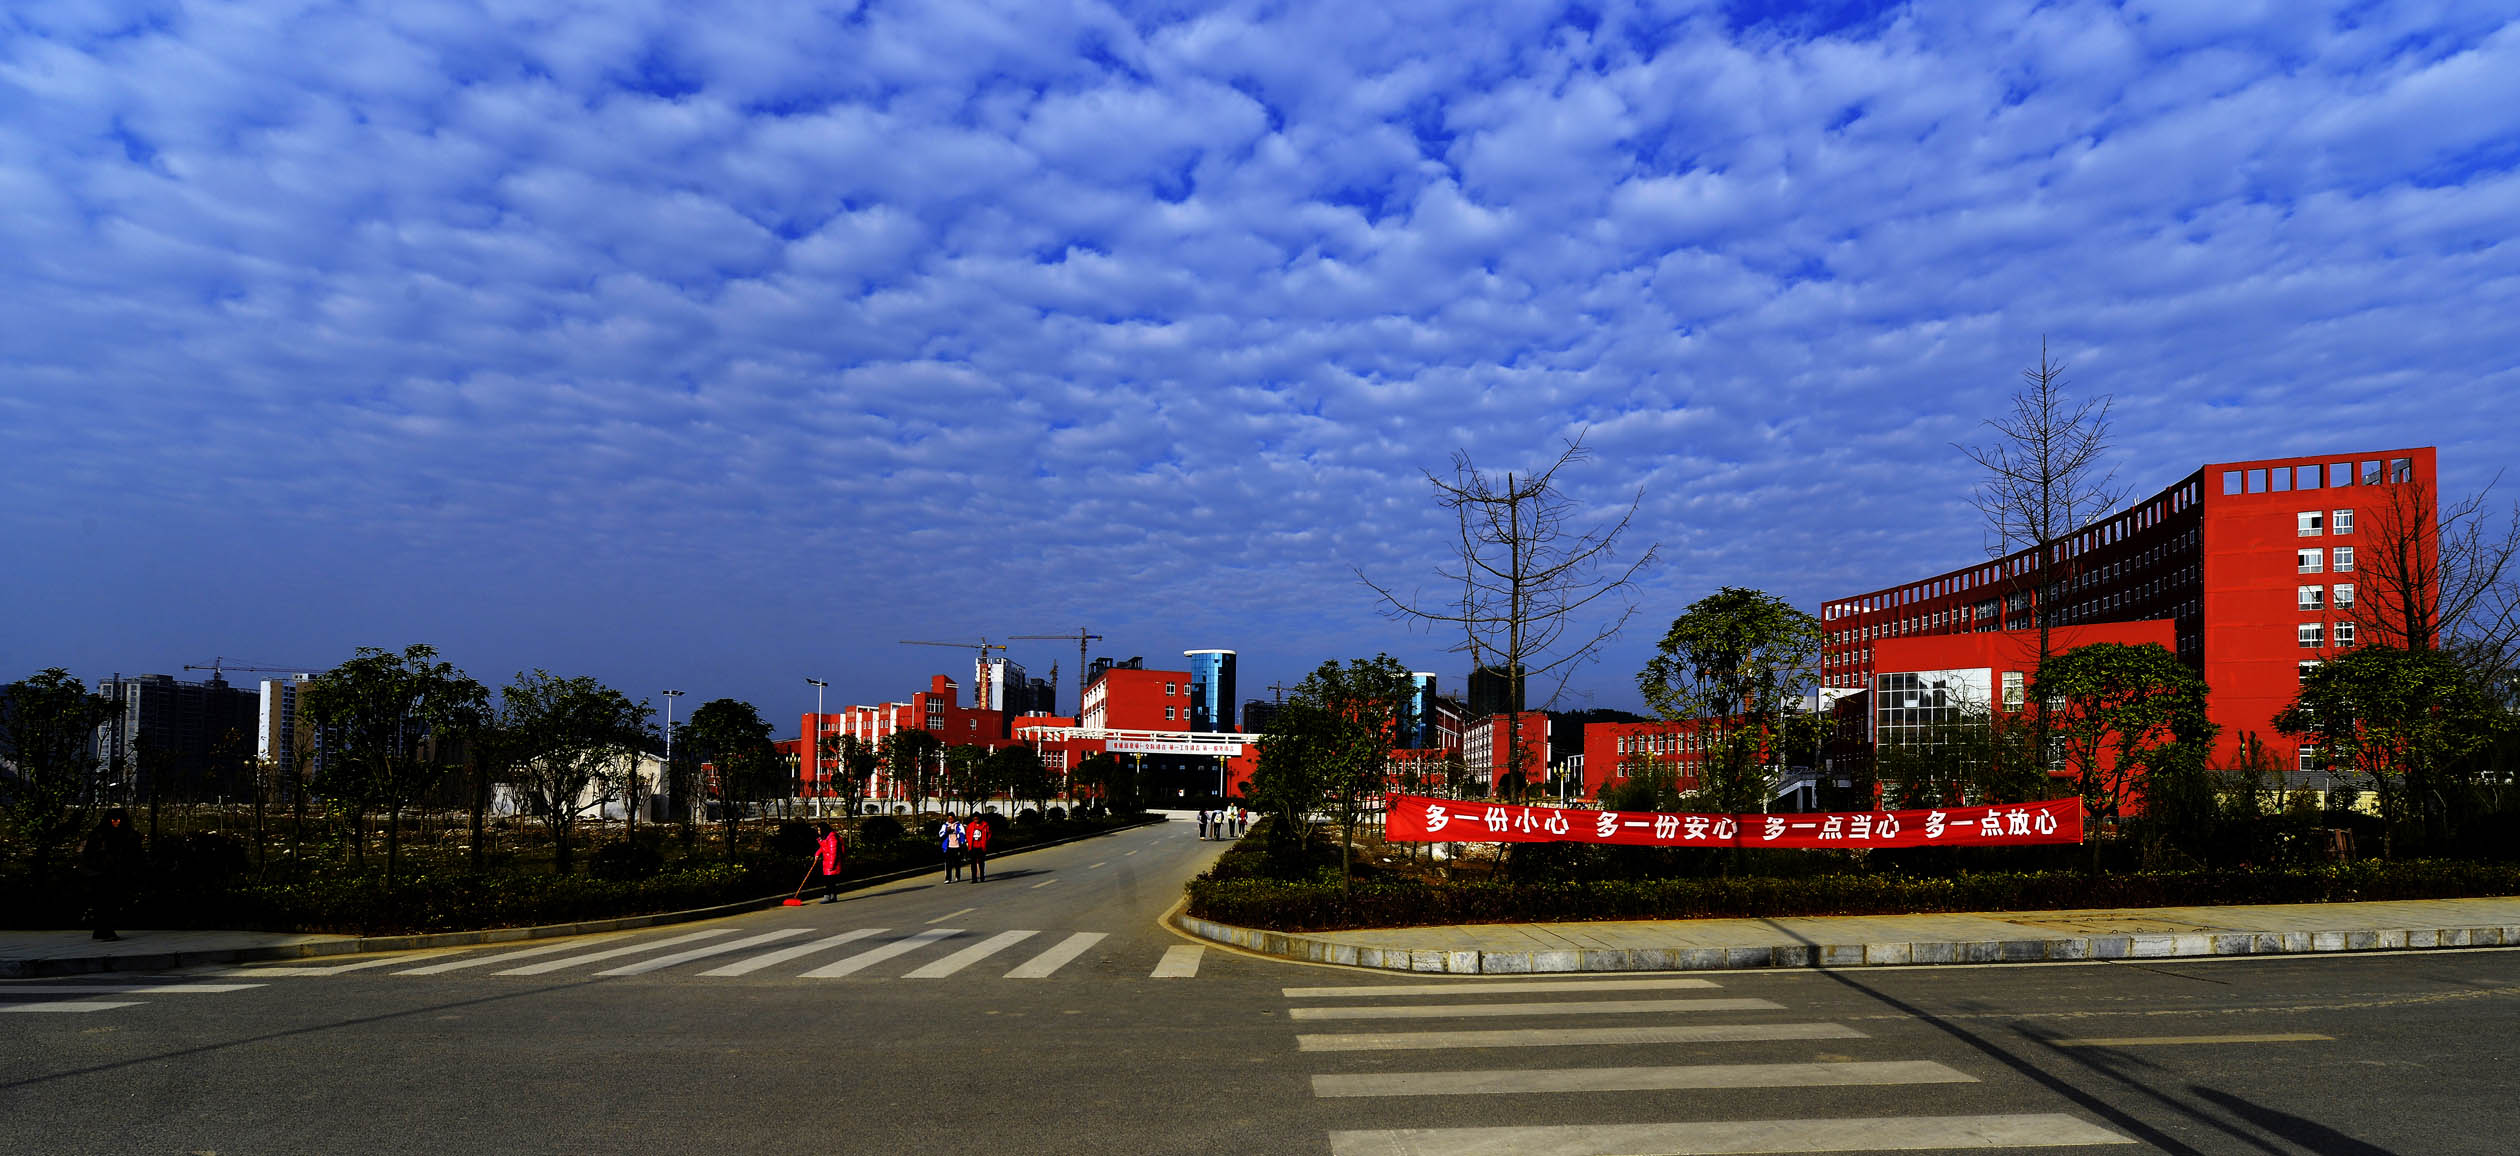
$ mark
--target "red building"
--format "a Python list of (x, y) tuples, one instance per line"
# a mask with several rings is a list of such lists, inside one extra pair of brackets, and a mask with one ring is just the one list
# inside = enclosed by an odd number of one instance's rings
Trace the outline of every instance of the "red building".
[[(2037, 548), (1906, 584), (1824, 603), (1824, 684), (1871, 692), (1875, 698), (1908, 685), (1884, 681), (1967, 659), (1966, 669), (2030, 670), (2016, 658), (1998, 665), (2002, 644), (1977, 657), (1882, 645), (1935, 637), (2033, 629), (2044, 612), (2051, 626), (2166, 622), (2169, 646), (2209, 683), (2211, 718), (2222, 726), (2215, 765), (2233, 765), (2244, 732), (2289, 755), (2296, 750), (2269, 722), (2292, 699), (2303, 668), (2356, 643), (2356, 547), (2370, 512), (2413, 493), (2432, 494), (2435, 450), (2421, 448), (2208, 464), (2170, 487), (2049, 545), (2044, 582)], [(2052, 590), (2053, 612), (2038, 605), (2042, 585)]]
[(1706, 727), (1702, 719), (1627, 723), (1590, 723), (1584, 727), (1584, 798), (1597, 799), (1606, 786), (1633, 777), (1651, 759), (1675, 770), (1680, 790), (1695, 789), (1706, 750)]
[[(809, 711), (800, 716), (797, 781), (800, 797), (829, 797), (838, 794), (823, 781), (837, 770), (823, 761), (817, 736), (853, 736), (880, 749), (885, 738), (904, 729), (925, 729), (945, 746), (975, 744), (994, 749), (1014, 741), (1000, 736), (1007, 730), (1002, 712), (960, 705), (958, 684), (948, 675), (933, 675), (929, 689), (912, 695), (909, 701), (866, 706), (854, 705), (818, 716)], [(868, 797), (875, 800), (909, 800), (910, 783), (887, 767), (879, 770), (869, 786)]]
[[(1473, 775), (1487, 779), (1491, 793), (1498, 792), (1514, 771), (1509, 756), (1515, 741), (1512, 729), (1514, 714), (1496, 713), (1465, 725), (1462, 731), (1462, 755)], [(1526, 785), (1544, 782), (1549, 768), (1550, 719), (1545, 711), (1521, 711), (1520, 738), (1523, 751), (1522, 772)]]

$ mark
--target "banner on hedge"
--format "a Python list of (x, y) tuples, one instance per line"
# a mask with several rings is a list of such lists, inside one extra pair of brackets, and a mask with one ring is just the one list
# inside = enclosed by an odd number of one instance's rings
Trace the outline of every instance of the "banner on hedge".
[(2009, 845), (2082, 842), (2084, 825), (2080, 799), (1904, 811), (1724, 815), (1599, 811), (1393, 795), (1387, 800), (1385, 839), (1402, 842), (1576, 842), (1647, 846), (1717, 846), (1820, 848)]

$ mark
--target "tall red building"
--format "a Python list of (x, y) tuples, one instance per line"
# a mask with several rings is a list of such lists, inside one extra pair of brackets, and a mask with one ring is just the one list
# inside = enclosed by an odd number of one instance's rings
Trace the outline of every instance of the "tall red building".
[[(2044, 582), (2037, 548), (1888, 588), (1824, 603), (1824, 684), (1872, 692), (1876, 723), (1886, 694), (1908, 692), (1907, 677), (1962, 657), (1881, 645), (1896, 640), (2034, 629), (2044, 612), (2051, 627), (2162, 622), (2169, 646), (2208, 682), (2210, 716), (2223, 727), (2215, 764), (2233, 765), (2244, 732), (2289, 755), (2297, 749), (2273, 730), (2270, 719), (2292, 699), (2304, 668), (2356, 644), (2357, 550), (2376, 510), (2404, 496), (2395, 486), (2433, 493), (2435, 450), (2419, 448), (2208, 464), (2171, 486), (2050, 544)], [(2039, 606), (2040, 587), (2051, 589), (2052, 609)], [(1995, 668), (2035, 674), (2018, 662)]]
[[(835, 794), (822, 781), (836, 769), (824, 765), (817, 737), (850, 735), (879, 748), (886, 737), (905, 729), (926, 729), (943, 745), (975, 744), (994, 749), (1014, 741), (1000, 737), (1007, 731), (1001, 711), (961, 706), (958, 684), (950, 676), (933, 675), (928, 690), (914, 693), (908, 701), (865, 706), (853, 705), (818, 716), (809, 711), (801, 715), (796, 766), (800, 797)], [(870, 782), (868, 798), (882, 800), (907, 800), (910, 785), (885, 768)]]

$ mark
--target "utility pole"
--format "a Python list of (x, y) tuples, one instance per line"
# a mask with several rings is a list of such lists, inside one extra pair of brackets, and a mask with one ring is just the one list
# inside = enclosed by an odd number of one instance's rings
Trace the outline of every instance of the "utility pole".
[(1089, 641), (1103, 640), (1104, 636), (1092, 633), (1081, 627), (1072, 634), (1043, 634), (1010, 636), (1010, 640), (1063, 640), (1072, 638), (1076, 640), (1079, 648), (1079, 662), (1076, 669), (1078, 684), (1073, 711), (1081, 726), (1083, 719), (1084, 700), (1087, 672), (1087, 650)]

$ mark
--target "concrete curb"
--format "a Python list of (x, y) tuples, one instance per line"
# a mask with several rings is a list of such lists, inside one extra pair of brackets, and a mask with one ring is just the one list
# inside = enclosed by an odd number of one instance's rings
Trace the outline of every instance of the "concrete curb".
[(1445, 950), (1385, 948), (1324, 940), (1305, 935), (1244, 928), (1181, 915), (1174, 924), (1187, 934), (1257, 953), (1301, 961), (1415, 973), (1506, 975), (1582, 972), (1716, 970), (2152, 959), (2216, 956), (2304, 954), (2417, 949), (2520, 946), (2520, 926), (2272, 932), (2098, 935), (1982, 941), (1953, 941), (1678, 948), (1582, 949), (1535, 951)]
[[(28, 959), (0, 959), (0, 978), (28, 978), (104, 972), (157, 971), (216, 963), (261, 962), (524, 941), (627, 930), (720, 918), (779, 906), (788, 896), (775, 896), (697, 909), (530, 927), (318, 940), (309, 942), (140, 954)], [(1028, 845), (1005, 853), (1012, 856), (1167, 822), (1160, 818)], [(940, 863), (848, 881), (842, 889), (852, 891), (943, 871)]]

